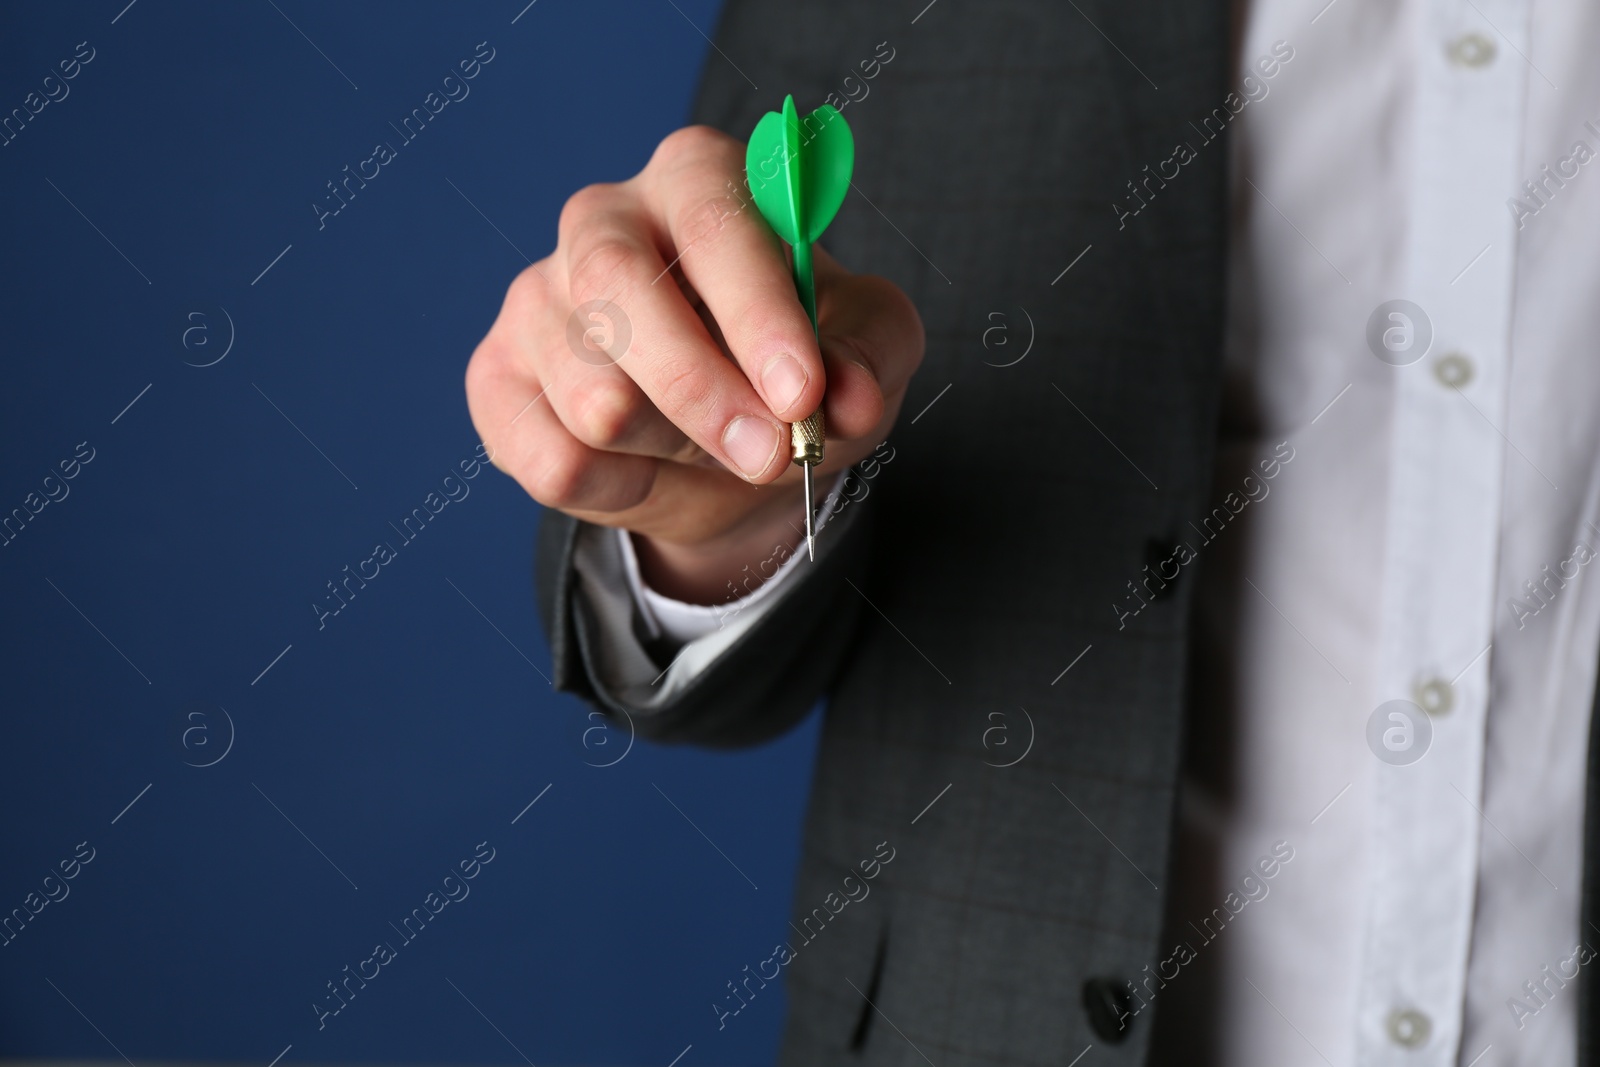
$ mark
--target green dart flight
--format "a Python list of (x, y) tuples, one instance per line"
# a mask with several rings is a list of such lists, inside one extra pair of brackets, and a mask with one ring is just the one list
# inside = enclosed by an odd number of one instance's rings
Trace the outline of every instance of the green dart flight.
[[(826, 103), (801, 119), (791, 96), (785, 98), (782, 112), (768, 112), (760, 119), (748, 141), (746, 160), (747, 180), (759, 212), (777, 234), (793, 247), (793, 273), (799, 296), (816, 333), (817, 328), (816, 297), (812, 247), (835, 216), (849, 188), (854, 159), (854, 139), (839, 110)], [(807, 418), (790, 426), (793, 461), (803, 467), (808, 553), (813, 560), (815, 543), (812, 468), (823, 461), (825, 434), (821, 407)]]

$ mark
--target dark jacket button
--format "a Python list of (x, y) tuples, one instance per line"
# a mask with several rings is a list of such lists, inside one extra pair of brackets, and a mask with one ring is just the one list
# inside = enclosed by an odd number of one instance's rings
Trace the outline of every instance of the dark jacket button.
[(1119, 1043), (1128, 1036), (1131, 1022), (1131, 999), (1123, 987), (1124, 983), (1114, 978), (1097, 977), (1088, 979), (1083, 985), (1082, 994), (1083, 1003), (1092, 1029), (1101, 1039), (1109, 1043)]
[(1161, 600), (1173, 595), (1175, 585), (1181, 575), (1181, 570), (1173, 573), (1177, 564), (1175, 544), (1151, 539), (1146, 542), (1143, 561), (1145, 565), (1138, 582), (1153, 600)]

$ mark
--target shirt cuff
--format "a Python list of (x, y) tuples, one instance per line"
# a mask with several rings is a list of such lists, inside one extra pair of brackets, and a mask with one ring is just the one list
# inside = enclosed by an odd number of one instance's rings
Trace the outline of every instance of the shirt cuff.
[[(573, 565), (598, 632), (594, 647), (596, 680), (620, 700), (640, 712), (648, 712), (665, 703), (714, 662), (779, 601), (782, 586), (792, 588), (803, 552), (795, 551), (756, 590), (718, 605), (691, 605), (662, 595), (644, 585), (628, 532), (582, 524), (574, 544)], [(840, 473), (820, 508), (816, 524), (819, 531), (839, 509), (848, 471)], [(672, 656), (664, 669), (657, 660)]]
[[(798, 569), (802, 556), (799, 550), (780, 549), (756, 566), (757, 572), (770, 565), (786, 550), (788, 555), (762, 583), (742, 596), (734, 596), (738, 591), (733, 581), (728, 582), (729, 597), (717, 605), (696, 605), (676, 600), (654, 591), (643, 582), (630, 532), (618, 528), (614, 533), (618, 540), (625, 578), (642, 626), (651, 638), (682, 646), (730, 626), (735, 618), (754, 612), (739, 628), (740, 633), (754, 622), (776, 598), (778, 591)], [(841, 497), (845, 472), (839, 472), (814, 522), (819, 533), (837, 509)]]

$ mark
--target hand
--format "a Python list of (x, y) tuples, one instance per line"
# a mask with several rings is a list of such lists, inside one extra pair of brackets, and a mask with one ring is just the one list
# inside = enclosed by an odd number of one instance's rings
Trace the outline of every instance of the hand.
[[(859, 461), (887, 436), (924, 349), (923, 327), (909, 297), (886, 279), (849, 273), (819, 247), (815, 253), (821, 352), (792, 281), (786, 248), (758, 214), (744, 181), (744, 145), (707, 127), (690, 127), (667, 136), (641, 173), (623, 183), (588, 186), (569, 199), (560, 216), (557, 249), (513, 280), (498, 317), (466, 368), (466, 391), (473, 421), (494, 462), (539, 502), (589, 522), (633, 530), (648, 584), (667, 595), (704, 603), (725, 599), (724, 582), (782, 545), (793, 547), (803, 526), (799, 469), (791, 463), (788, 425), (823, 407), (828, 437), (822, 475)], [(629, 330), (603, 316), (568, 328), (577, 308), (602, 299)], [(589, 347), (568, 343), (588, 329)]]

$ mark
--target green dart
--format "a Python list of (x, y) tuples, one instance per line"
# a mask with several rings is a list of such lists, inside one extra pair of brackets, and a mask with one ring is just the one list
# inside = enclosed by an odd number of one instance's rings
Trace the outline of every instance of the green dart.
[[(800, 119), (791, 94), (785, 98), (782, 113), (768, 112), (759, 120), (748, 141), (746, 161), (747, 179), (757, 208), (776, 234), (793, 247), (793, 278), (815, 334), (817, 330), (816, 296), (812, 247), (835, 216), (849, 188), (854, 159), (854, 140), (838, 109), (825, 104)], [(821, 407), (805, 419), (791, 425), (792, 460), (803, 467), (807, 547), (811, 560), (815, 557), (814, 507), (812, 469), (823, 461), (825, 434)]]

